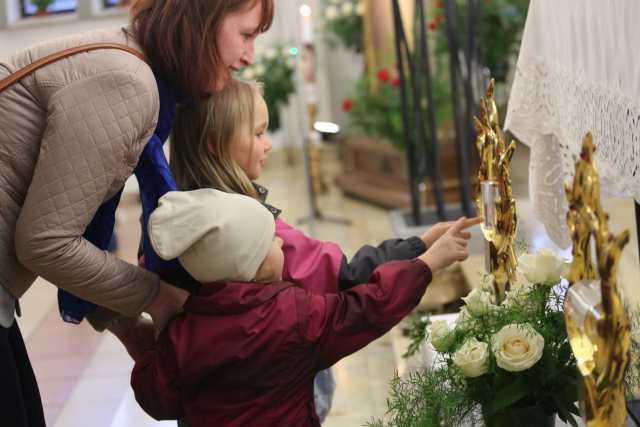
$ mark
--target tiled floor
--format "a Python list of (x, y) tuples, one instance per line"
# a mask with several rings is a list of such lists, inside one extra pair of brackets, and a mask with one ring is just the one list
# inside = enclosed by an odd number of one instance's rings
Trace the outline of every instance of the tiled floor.
[[(129, 386), (129, 374), (132, 364), (123, 348), (109, 333), (97, 334), (87, 325), (66, 325), (59, 319), (55, 302), (55, 287), (39, 280), (22, 301), (24, 315), (19, 321), (39, 380), (49, 427), (140, 427), (165, 424), (176, 425), (172, 422), (158, 423), (146, 416), (137, 406)], [(397, 356), (398, 335), (396, 331), (381, 338), (358, 353), (344, 359), (334, 367), (338, 385), (332, 411), (325, 423), (326, 427), (360, 426), (372, 417), (379, 417), (385, 412), (388, 381), (402, 365)], [(374, 244), (392, 235), (386, 211), (355, 200), (342, 197), (337, 190), (333, 189), (319, 199), (322, 213), (352, 219), (352, 225), (346, 226), (328, 222), (306, 223), (300, 227), (315, 237), (339, 242), (348, 256), (363, 244)], [(282, 163), (274, 160), (260, 181), (271, 190), (269, 202), (283, 209), (284, 219), (293, 224), (309, 212), (305, 190), (306, 186), (302, 167), (283, 167)], [(640, 302), (640, 293), (635, 287), (640, 276), (632, 206), (629, 201), (615, 200), (606, 203), (614, 229), (631, 228), (633, 239), (625, 253), (621, 269), (625, 291), (635, 303)], [(120, 256), (130, 261), (134, 261), (139, 238), (138, 221), (139, 209), (132, 204), (118, 212), (118, 234), (120, 241)], [(526, 239), (549, 247), (540, 225), (528, 215), (527, 202), (520, 202), (517, 208)], [(514, 192), (519, 199), (526, 200), (526, 149), (522, 148), (514, 167)], [(471, 282), (479, 278), (482, 266), (481, 257), (476, 256), (469, 260), (465, 269)], [(329, 173), (335, 170), (335, 161), (322, 164)]]

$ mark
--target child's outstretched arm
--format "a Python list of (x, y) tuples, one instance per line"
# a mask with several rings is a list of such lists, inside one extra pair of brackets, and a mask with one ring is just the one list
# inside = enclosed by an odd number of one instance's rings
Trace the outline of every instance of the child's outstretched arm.
[[(344, 290), (361, 283), (366, 283), (373, 271), (380, 265), (386, 262), (396, 260), (407, 260), (418, 256), (427, 250), (457, 222), (455, 221), (448, 221), (438, 223), (430, 227), (419, 237), (410, 237), (406, 239), (392, 239), (386, 240), (376, 247), (364, 245), (352, 258), (348, 263), (345, 256), (342, 263), (339, 278), (339, 289)], [(462, 219), (464, 229), (482, 223), (482, 218), (474, 218)], [(458, 234), (465, 239), (469, 239), (471, 235), (461, 229)]]
[(339, 275), (339, 290), (345, 290), (359, 284), (366, 283), (373, 272), (378, 266), (386, 262), (400, 260), (407, 260), (412, 259), (425, 252), (427, 248), (422, 239), (416, 236), (405, 239), (389, 239), (384, 241), (376, 247), (368, 245), (365, 245), (358, 250), (348, 262), (344, 254), (342, 258)]
[(446, 267), (454, 262), (466, 259), (468, 235), (460, 233), (467, 226), (465, 218), (461, 218), (424, 253), (419, 257), (409, 261), (392, 261), (379, 266), (366, 284), (359, 285), (337, 294), (317, 295), (310, 295), (299, 290), (297, 303), (299, 320), (303, 337), (315, 344), (316, 369), (323, 369), (332, 365), (343, 357), (353, 353), (385, 333), (416, 307), (432, 278), (432, 273)]
[[(281, 219), (277, 219), (276, 224), (276, 232), (284, 241), (283, 250), (285, 254), (285, 265), (284, 278), (295, 283), (312, 293), (317, 294), (335, 293), (341, 290), (345, 290), (359, 284), (366, 283), (373, 272), (380, 265), (388, 261), (413, 259), (423, 253), (455, 223), (453, 222), (442, 222), (431, 227), (420, 237), (410, 237), (406, 239), (392, 239), (386, 240), (376, 247), (365, 245), (355, 253), (349, 262), (341, 249), (336, 243), (317, 240), (305, 235), (303, 232), (288, 225)], [(465, 219), (465, 228), (479, 223), (477, 218)], [(463, 238), (469, 238), (468, 233), (462, 232)]]
[[(179, 398), (174, 379), (177, 367), (167, 365), (167, 360), (175, 360), (175, 357), (167, 357), (161, 353), (172, 347), (165, 345), (156, 345), (156, 347), (145, 352), (141, 357), (136, 360), (131, 376), (131, 383), (137, 402), (144, 410), (148, 414), (157, 420), (175, 420), (181, 418), (184, 414)], [(167, 339), (167, 329), (165, 328), (158, 338), (158, 342)]]
[(331, 366), (342, 358), (357, 351), (384, 334), (414, 309), (420, 300), (432, 278), (431, 270), (424, 262), (417, 258), (409, 261), (392, 261), (377, 268), (367, 284), (362, 284), (337, 294), (313, 295), (299, 291), (297, 304), (301, 336), (315, 347), (314, 356), (316, 369), (320, 370)]

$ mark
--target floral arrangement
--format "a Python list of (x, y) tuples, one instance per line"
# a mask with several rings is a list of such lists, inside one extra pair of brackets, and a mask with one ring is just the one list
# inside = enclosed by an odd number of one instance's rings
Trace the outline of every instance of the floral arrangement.
[(433, 321), (427, 329), (428, 342), (438, 352), (433, 368), (412, 373), (405, 379), (397, 377), (391, 383), (391, 396), (388, 402), (388, 421), (376, 420), (371, 426), (437, 426), (479, 422), (482, 418), (487, 426), (513, 425), (504, 420), (518, 411), (529, 411), (520, 425), (543, 425), (537, 416), (550, 417), (557, 413), (562, 420), (577, 426), (573, 414), (579, 413), (576, 403), (578, 396), (577, 368), (568, 340), (564, 322), (563, 305), (565, 288), (557, 286), (568, 272), (568, 264), (549, 252), (543, 251), (537, 254), (523, 254), (519, 260), (519, 269), (526, 283), (508, 292), (502, 304), (496, 306), (490, 285), (473, 291), (464, 300), (465, 304), (452, 330), (445, 321)]
[(363, 23), (364, 5), (362, 0), (326, 0), (325, 4), (323, 20), (323, 27), (329, 36), (328, 40), (333, 46), (339, 40), (346, 48), (358, 53), (363, 52)]
[[(377, 71), (373, 77), (379, 82), (375, 90), (370, 88), (371, 76), (365, 75), (356, 82), (350, 97), (342, 100), (342, 108), (348, 115), (350, 119), (350, 130), (390, 143), (398, 149), (404, 149), (405, 139), (401, 105), (400, 80), (395, 70), (390, 70), (385, 68)], [(450, 93), (448, 86), (440, 85), (434, 85), (434, 103), (440, 107), (436, 109), (436, 122), (440, 127), (451, 114)], [(414, 120), (414, 110), (413, 105), (409, 105), (409, 112), (410, 120)], [(408, 99), (411, 103), (411, 85), (406, 85)], [(426, 114), (424, 107), (420, 114)], [(426, 92), (423, 91), (423, 95), (426, 100)], [(427, 102), (423, 101), (423, 107)]]
[(249, 67), (244, 68), (240, 76), (245, 79), (250, 80), (256, 80), (263, 83), (264, 97), (269, 113), (269, 131), (276, 131), (281, 127), (280, 108), (288, 103), (289, 97), (295, 92), (296, 88), (294, 80), (295, 72), (295, 65), (293, 59), (296, 54), (289, 49), (281, 46), (277, 46), (257, 53), (253, 64)]
[(385, 68), (376, 73), (376, 77), (380, 83), (376, 91), (369, 89), (369, 79), (365, 76), (357, 81), (350, 97), (343, 100), (342, 109), (350, 116), (350, 129), (373, 138), (380, 139), (390, 143), (398, 148), (402, 148), (404, 144), (403, 124), (401, 111), (400, 84), (399, 78), (391, 75), (390, 71)]

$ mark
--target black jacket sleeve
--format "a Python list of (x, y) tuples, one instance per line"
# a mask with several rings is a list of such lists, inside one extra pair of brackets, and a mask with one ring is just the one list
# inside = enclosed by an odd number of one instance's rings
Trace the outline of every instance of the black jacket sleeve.
[(426, 251), (426, 247), (423, 241), (418, 237), (411, 237), (407, 239), (391, 239), (383, 241), (378, 247), (366, 245), (359, 249), (348, 263), (346, 256), (343, 256), (340, 268), (339, 277), (339, 290), (345, 290), (359, 284), (366, 283), (375, 269), (380, 265), (388, 261), (403, 260), (410, 260), (420, 255)]

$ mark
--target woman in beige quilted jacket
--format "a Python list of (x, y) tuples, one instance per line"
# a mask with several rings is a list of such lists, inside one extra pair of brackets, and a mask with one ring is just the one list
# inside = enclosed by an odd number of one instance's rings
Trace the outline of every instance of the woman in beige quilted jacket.
[[(0, 61), (0, 80), (41, 58), (66, 49), (91, 43), (116, 43), (126, 45), (144, 54), (146, 62), (130, 52), (112, 49), (95, 50), (67, 57), (40, 69), (0, 92), (0, 379), (0, 424), (10, 426), (42, 426), (44, 419), (37, 385), (14, 315), (16, 302), (39, 276), (77, 296), (101, 306), (89, 319), (97, 329), (108, 325), (132, 354), (153, 336), (150, 326), (139, 317), (142, 312), (150, 313), (157, 331), (182, 308), (188, 292), (163, 282), (156, 274), (125, 262), (91, 244), (83, 235), (99, 207), (118, 193), (136, 166), (143, 150), (155, 130), (161, 100), (155, 78), (159, 76), (194, 102), (223, 87), (232, 73), (252, 62), (254, 38), (269, 28), (273, 15), (273, 0), (138, 0), (131, 8), (130, 28), (86, 33), (43, 43)], [(125, 321), (108, 322), (116, 313), (127, 316)]]

